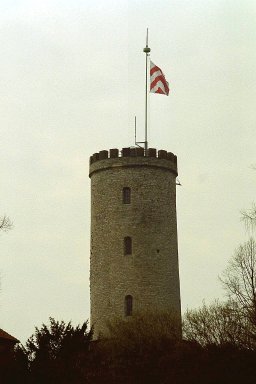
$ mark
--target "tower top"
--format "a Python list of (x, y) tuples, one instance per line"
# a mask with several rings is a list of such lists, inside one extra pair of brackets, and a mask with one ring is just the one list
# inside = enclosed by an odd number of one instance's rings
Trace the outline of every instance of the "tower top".
[(116, 167), (123, 167), (150, 166), (152, 167), (163, 168), (173, 173), (177, 176), (178, 175), (177, 168), (177, 156), (172, 153), (165, 150), (158, 150), (158, 151), (154, 148), (150, 148), (144, 151), (144, 148), (136, 147), (131, 147), (125, 148), (122, 148), (121, 152), (119, 149), (102, 150), (97, 153), (94, 153), (90, 158), (90, 176), (95, 172), (105, 169)]

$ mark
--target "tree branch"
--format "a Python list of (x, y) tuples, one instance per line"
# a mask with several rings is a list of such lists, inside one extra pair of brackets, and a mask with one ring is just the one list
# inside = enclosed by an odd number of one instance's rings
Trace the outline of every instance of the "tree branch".
[(13, 228), (13, 224), (9, 218), (9, 217), (5, 215), (1, 217), (0, 218), (0, 231), (2, 231), (6, 232), (12, 229)]

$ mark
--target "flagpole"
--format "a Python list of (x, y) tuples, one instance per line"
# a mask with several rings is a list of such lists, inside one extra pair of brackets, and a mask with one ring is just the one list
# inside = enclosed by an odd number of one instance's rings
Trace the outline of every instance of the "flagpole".
[(148, 147), (147, 129), (148, 119), (148, 80), (148, 57), (151, 50), (148, 46), (148, 29), (147, 27), (146, 42), (146, 46), (143, 50), (144, 53), (145, 51), (146, 56), (146, 81), (145, 92), (146, 90), (145, 97), (145, 151), (147, 151)]

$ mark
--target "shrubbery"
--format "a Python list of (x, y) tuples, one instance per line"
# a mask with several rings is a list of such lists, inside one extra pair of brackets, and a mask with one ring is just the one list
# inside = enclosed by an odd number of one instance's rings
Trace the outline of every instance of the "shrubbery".
[[(48, 384), (54, 383), (85, 384), (166, 384), (173, 383), (178, 384), (255, 383), (256, 371), (256, 351), (253, 346), (249, 348), (234, 337), (229, 335), (230, 325), (224, 326), (228, 315), (220, 316), (219, 326), (215, 321), (226, 309), (225, 305), (216, 302), (211, 306), (201, 308), (198, 312), (194, 311), (187, 314), (184, 320), (184, 339), (180, 338), (175, 321), (167, 314), (158, 315), (148, 314), (141, 316), (134, 316), (127, 321), (117, 320), (109, 324), (110, 338), (92, 341), (92, 330), (88, 329), (87, 323), (77, 327), (50, 319), (49, 326), (44, 325), (40, 328), (36, 328), (34, 335), (30, 337), (25, 346), (17, 348), (15, 360), (1, 383)], [(231, 316), (231, 329), (233, 333), (233, 321)], [(191, 334), (191, 330), (195, 326), (195, 319), (197, 326)], [(202, 338), (203, 329), (205, 333)]]

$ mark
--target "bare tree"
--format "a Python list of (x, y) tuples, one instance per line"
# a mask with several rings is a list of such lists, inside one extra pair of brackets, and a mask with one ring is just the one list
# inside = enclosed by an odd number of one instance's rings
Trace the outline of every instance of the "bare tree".
[(13, 228), (13, 223), (11, 221), (8, 216), (4, 215), (5, 216), (0, 217), (0, 231), (3, 231), (6, 232)]
[(238, 345), (248, 348), (256, 349), (256, 241), (251, 237), (247, 242), (239, 246), (230, 260), (226, 269), (223, 273), (220, 279), (228, 295), (228, 301), (224, 303), (215, 302), (208, 306), (204, 305), (200, 308), (196, 310), (188, 310), (184, 316), (183, 327), (183, 335), (189, 340), (195, 340), (204, 346), (210, 344), (221, 345), (227, 343)]
[(251, 237), (247, 242), (239, 246), (234, 255), (230, 260), (227, 268), (222, 275), (221, 280), (228, 294), (229, 298), (238, 304), (240, 313), (243, 314), (244, 318), (247, 318), (253, 327), (254, 328), (253, 335), (256, 339), (256, 241)]
[(187, 310), (183, 319), (183, 334), (184, 338), (190, 341), (195, 341), (203, 346), (212, 345), (223, 345), (228, 343), (231, 344), (241, 346), (248, 348), (253, 348), (253, 344), (248, 331), (248, 320), (242, 316), (236, 303), (231, 301), (221, 303), (217, 300), (209, 305), (203, 304), (201, 308), (193, 310)]
[(241, 213), (242, 215), (241, 220), (244, 222), (247, 229), (255, 229), (256, 225), (256, 205), (254, 204), (253, 203), (251, 208), (247, 210), (243, 210)]

